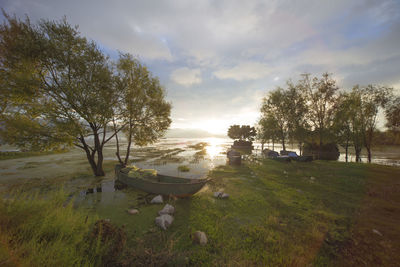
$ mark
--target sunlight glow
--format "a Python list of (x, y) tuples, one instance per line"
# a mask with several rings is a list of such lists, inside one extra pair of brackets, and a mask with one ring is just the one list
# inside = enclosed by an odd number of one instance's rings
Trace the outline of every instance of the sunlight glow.
[(211, 159), (213, 159), (217, 156), (223, 151), (223, 147), (221, 145), (221, 140), (220, 140), (216, 138), (208, 138), (207, 140), (208, 146), (206, 146), (206, 149), (207, 153)]

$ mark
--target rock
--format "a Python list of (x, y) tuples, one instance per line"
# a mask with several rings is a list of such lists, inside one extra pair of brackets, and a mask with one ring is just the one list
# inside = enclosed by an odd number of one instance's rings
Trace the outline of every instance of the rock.
[(382, 233), (381, 234), (378, 230), (374, 229), (373, 228), (372, 232), (378, 235), (383, 236)]
[(157, 226), (158, 226), (164, 230), (166, 230), (172, 223), (174, 219), (171, 215), (167, 214), (164, 214), (160, 216), (155, 218), (155, 222)]
[(224, 199), (229, 197), (229, 195), (223, 192), (215, 192), (214, 195), (215, 198), (219, 198)]
[(220, 192), (214, 192), (214, 197), (216, 198), (218, 198), (224, 193)]
[(203, 246), (207, 244), (208, 240), (207, 241), (207, 237), (205, 233), (200, 231), (196, 231), (193, 236), (193, 240), (194, 242)]
[(175, 209), (172, 205), (168, 204), (166, 204), (163, 209), (158, 212), (159, 215), (168, 214), (172, 214), (174, 213)]
[(128, 209), (128, 213), (134, 215), (134, 214), (138, 214), (140, 212), (136, 209)]
[(155, 197), (151, 200), (151, 202), (149, 203), (154, 204), (161, 204), (163, 203), (163, 199), (161, 195), (159, 195)]

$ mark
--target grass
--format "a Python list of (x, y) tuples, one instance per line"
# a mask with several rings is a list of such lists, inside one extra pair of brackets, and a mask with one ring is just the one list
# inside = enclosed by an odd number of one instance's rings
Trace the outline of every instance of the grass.
[(190, 168), (186, 165), (181, 165), (177, 167), (178, 171), (183, 172), (189, 172), (190, 170)]
[(96, 222), (97, 216), (88, 214), (81, 209), (76, 209), (63, 191), (56, 191), (44, 197), (25, 193), (15, 193), (6, 198), (1, 197), (0, 206), (0, 266), (97, 266), (110, 261), (109, 253), (114, 250), (117, 244), (116, 240), (123, 243), (123, 238), (112, 239), (108, 236), (119, 236), (119, 230), (108, 223), (101, 221)]
[(58, 150), (54, 151), (37, 151), (19, 152), (0, 152), (0, 160), (4, 160), (21, 158), (28, 157), (38, 156), (49, 155), (53, 154), (64, 153), (68, 151), (69, 150)]
[[(73, 255), (79, 261), (91, 264), (100, 262), (82, 256), (79, 242), (90, 227), (81, 225), (85, 214), (96, 214), (99, 218), (110, 219), (114, 224), (123, 228), (127, 238), (124, 248), (118, 247), (123, 253), (117, 264), (129, 266), (176, 266), (189, 265), (200, 266), (341, 266), (345, 265), (360, 266), (394, 266), (400, 261), (400, 168), (370, 164), (363, 164), (317, 161), (309, 163), (294, 162), (284, 163), (268, 160), (257, 162), (245, 162), (240, 166), (219, 166), (208, 174), (213, 180), (200, 192), (187, 199), (166, 199), (176, 210), (173, 223), (167, 231), (163, 231), (155, 226), (154, 219), (163, 206), (146, 204), (151, 197), (130, 187), (122, 191), (89, 194), (76, 211), (69, 206), (60, 206), (62, 202), (53, 201), (35, 207), (34, 202), (22, 210), (16, 206), (6, 211), (4, 202), (0, 207), (1, 244), (0, 255), (0, 264), (11, 255), (20, 263), (37, 263), (45, 258), (35, 252), (32, 236), (41, 236), (37, 234), (25, 235), (24, 229), (30, 229), (27, 233), (37, 233), (33, 229), (40, 229), (39, 233), (47, 229), (61, 241), (44, 254), (49, 260), (49, 265), (66, 263), (70, 256), (65, 256), (61, 250), (77, 248)], [(204, 231), (209, 239), (206, 247), (193, 244), (191, 236), (195, 231)], [(23, 237), (16, 246), (6, 241), (21, 231)], [(229, 199), (215, 199), (212, 193), (217, 191), (223, 191), (229, 194)], [(77, 231), (71, 232), (74, 227), (69, 216), (77, 211)], [(130, 208), (139, 208), (139, 214), (131, 215), (126, 212)], [(62, 238), (71, 233), (73, 242)], [(58, 257), (66, 260), (61, 263), (54, 261)], [(29, 251), (27, 258), (22, 257), (24, 251)], [(374, 234), (374, 228), (383, 235)], [(92, 226), (95, 219), (89, 219)], [(66, 241), (65, 248), (60, 245)]]
[[(289, 164), (266, 160), (260, 163), (247, 163), (239, 167), (224, 166), (216, 168), (209, 174), (213, 181), (202, 191), (190, 198), (167, 201), (176, 207), (174, 224), (166, 231), (159, 230), (153, 223), (158, 210), (162, 209), (162, 205), (140, 205), (136, 199), (138, 193), (134, 190), (129, 193), (130, 198), (95, 208), (99, 215), (105, 218), (110, 218), (119, 225), (125, 225), (128, 237), (128, 246), (125, 259), (129, 264), (158, 265), (165, 263), (172, 265), (237, 266), (284, 266), (288, 265), (301, 266), (309, 265), (322, 266), (334, 266), (343, 265), (344, 255), (357, 256), (351, 260), (356, 263), (365, 261), (369, 264), (381, 263), (388, 265), (398, 259), (400, 225), (396, 223), (400, 217), (398, 195), (395, 203), (390, 204), (393, 199), (372, 201), (378, 210), (389, 208), (393, 217), (389, 220), (384, 216), (375, 219), (372, 213), (359, 213), (373, 204), (364, 202), (375, 183), (399, 184), (400, 168), (373, 165), (318, 161), (310, 163), (293, 162)], [(358, 232), (358, 225), (369, 220), (363, 216), (374, 218), (373, 222), (363, 226), (366, 232), (361, 236), (369, 242), (362, 255), (357, 255), (357, 249), (351, 245), (355, 242), (367, 242), (354, 239)], [(394, 251), (378, 252), (384, 255), (368, 260), (371, 250), (382, 251), (380, 237), (371, 231), (376, 228), (384, 232), (385, 242)], [(209, 243), (203, 247), (193, 244), (191, 236), (197, 230), (206, 232)], [(211, 193), (221, 190), (229, 194), (229, 199), (215, 199)], [(130, 207), (140, 208), (139, 216), (129, 216), (125, 210)], [(380, 220), (385, 227), (374, 224)]]
[(201, 142), (197, 143), (193, 145), (190, 145), (187, 147), (195, 150), (201, 150), (205, 149), (205, 147), (209, 145), (207, 142)]

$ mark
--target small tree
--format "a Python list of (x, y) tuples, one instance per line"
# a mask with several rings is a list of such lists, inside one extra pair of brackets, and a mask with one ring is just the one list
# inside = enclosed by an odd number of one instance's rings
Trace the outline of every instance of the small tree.
[(331, 125), (332, 127), (334, 110), (336, 99), (336, 92), (338, 88), (334, 79), (332, 79), (330, 74), (324, 73), (321, 78), (316, 78), (318, 77), (311, 78), (309, 74), (303, 74), (303, 79), (300, 81), (298, 86), (305, 92), (307, 98), (306, 102), (308, 106), (307, 118), (311, 123), (315, 131), (317, 132), (319, 141), (319, 148), (325, 142), (329, 135)]
[(254, 141), (255, 138), (257, 134), (256, 131), (255, 127), (251, 127), (248, 125), (242, 125), (240, 130), (241, 136), (241, 138), (239, 139), (251, 142)]
[(387, 119), (386, 127), (395, 132), (400, 132), (400, 97), (396, 97), (390, 102), (385, 111), (386, 121)]
[(288, 117), (288, 109), (289, 109), (285, 91), (281, 88), (277, 88), (277, 89), (270, 92), (267, 97), (263, 98), (263, 103), (261, 109), (262, 117), (271, 118), (276, 122), (277, 129), (276, 127), (277, 132), (282, 144), (283, 150), (286, 150), (285, 141), (288, 137), (288, 134), (290, 125), (290, 121)]
[(243, 126), (236, 125), (232, 125), (228, 130), (228, 136), (233, 139), (238, 141), (234, 141), (237, 142), (239, 143), (248, 142), (251, 146), (252, 140), (253, 142), (257, 134), (255, 128), (248, 125), (241, 125)]
[[(142, 146), (155, 141), (167, 130), (171, 122), (170, 115), (171, 105), (165, 101), (164, 91), (157, 78), (154, 78), (145, 66), (128, 54), (122, 54), (117, 64), (117, 68), (118, 74), (117, 79), (119, 96), (114, 115), (113, 123), (117, 149), (116, 155), (121, 165), (127, 165), (128, 163), (132, 143)], [(122, 125), (126, 125), (123, 131), (125, 133), (128, 143), (124, 160), (121, 159), (119, 143), (117, 122)]]
[(306, 103), (306, 94), (301, 86), (295, 85), (290, 81), (287, 82), (288, 87), (285, 96), (286, 105), (288, 109), (287, 114), (287, 119), (289, 123), (288, 132), (289, 139), (293, 142), (297, 142), (301, 156), (302, 150), (304, 142), (309, 138), (309, 124), (307, 120), (308, 107)]
[(363, 130), (363, 138), (364, 144), (368, 154), (368, 162), (371, 163), (371, 150), (374, 132), (376, 131), (377, 118), (378, 114), (380, 108), (385, 108), (392, 94), (393, 89), (383, 86), (379, 86), (369, 85), (360, 89), (361, 98), (361, 107), (360, 111), (362, 116)]
[(241, 129), (242, 128), (238, 125), (232, 125), (228, 130), (228, 134), (227, 132), (228, 137), (232, 138), (230, 139), (238, 140), (240, 139), (242, 134)]
[(345, 148), (345, 159), (348, 163), (348, 150), (350, 143), (352, 139), (352, 113), (354, 112), (352, 103), (350, 97), (349, 93), (342, 93), (338, 98), (335, 107), (335, 112), (333, 125), (333, 129), (335, 133), (336, 141)]
[(264, 150), (264, 144), (270, 141), (271, 139), (272, 143), (272, 148), (274, 151), (274, 145), (278, 135), (279, 129), (279, 127), (276, 121), (273, 117), (269, 116), (265, 117), (262, 117), (259, 121), (258, 123), (257, 138), (260, 142), (262, 146), (261, 150)]

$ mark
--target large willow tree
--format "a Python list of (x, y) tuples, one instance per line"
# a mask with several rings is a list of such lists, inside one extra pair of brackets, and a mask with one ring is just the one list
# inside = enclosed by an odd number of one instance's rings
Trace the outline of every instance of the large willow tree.
[[(161, 115), (154, 113), (146, 113), (146, 109), (137, 109), (133, 112), (126, 110), (130, 107), (119, 105), (121, 99), (122, 85), (120, 72), (114, 71), (114, 66), (93, 41), (88, 40), (80, 35), (76, 27), (70, 26), (65, 19), (59, 22), (41, 20), (37, 25), (32, 25), (28, 19), (24, 21), (6, 15), (6, 20), (0, 27), (1, 84), (6, 86), (1, 92), (2, 106), (1, 122), (2, 126), (1, 132), (3, 140), (30, 149), (45, 149), (62, 144), (73, 145), (82, 149), (85, 153), (95, 176), (103, 176), (103, 147), (108, 142), (119, 132), (131, 126), (125, 115), (136, 119), (140, 118), (140, 123), (148, 125), (155, 125), (154, 120), (169, 121), (169, 110)], [(124, 99), (137, 103), (141, 101), (147, 103), (149, 96), (142, 94), (138, 91), (132, 91), (129, 95), (125, 94)], [(118, 123), (114, 131), (107, 133), (116, 117), (118, 111)], [(158, 133), (162, 132), (166, 127), (152, 129)], [(146, 139), (147, 132), (142, 131), (140, 139)], [(137, 81), (130, 81), (137, 87), (143, 86)], [(4, 99), (8, 99), (9, 103), (4, 103)]]

